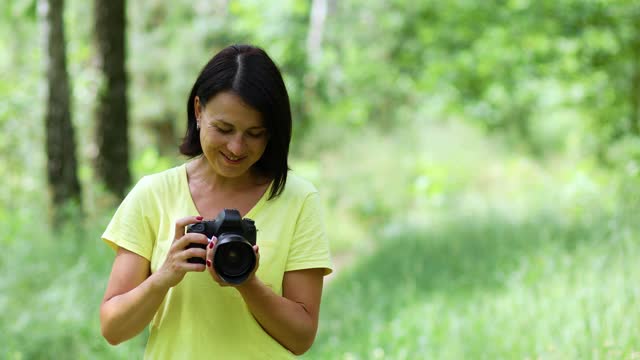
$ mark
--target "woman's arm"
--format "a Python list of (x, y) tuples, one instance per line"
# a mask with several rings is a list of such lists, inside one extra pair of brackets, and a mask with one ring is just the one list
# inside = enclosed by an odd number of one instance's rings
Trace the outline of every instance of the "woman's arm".
[(278, 295), (255, 276), (250, 277), (246, 282), (236, 287), (242, 296), (252, 314), (266, 332), (281, 344), (295, 354), (300, 355), (307, 351), (313, 343), (317, 332), (319, 312), (323, 283), (324, 269), (306, 269), (302, 270), (285, 272), (283, 280), (283, 296)]
[(153, 276), (149, 276), (149, 261), (142, 257), (123, 248), (119, 248), (113, 266), (111, 274), (100, 309), (101, 331), (106, 340), (112, 345), (116, 345), (137, 335), (148, 325), (164, 298), (169, 288), (161, 283)]
[(203, 234), (190, 233), (185, 235), (184, 230), (185, 226), (202, 220), (202, 217), (188, 217), (176, 221), (175, 237), (169, 250), (165, 261), (158, 271), (150, 275), (150, 262), (143, 257), (125, 249), (119, 247), (113, 266), (111, 274), (100, 309), (101, 330), (104, 337), (110, 344), (115, 345), (134, 337), (138, 334), (149, 324), (170, 288), (178, 284), (188, 271), (205, 271), (205, 266), (201, 264), (189, 263), (188, 259), (192, 257), (206, 257), (206, 250), (199, 248), (186, 249), (188, 244), (193, 243), (207, 244), (208, 240)]

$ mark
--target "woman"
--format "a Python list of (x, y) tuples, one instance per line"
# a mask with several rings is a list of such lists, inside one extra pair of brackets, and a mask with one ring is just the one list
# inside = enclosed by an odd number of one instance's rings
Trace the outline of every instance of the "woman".
[[(324, 232), (317, 192), (311, 184), (288, 171), (288, 153), (292, 125), (288, 95), (279, 70), (262, 48), (246, 46), (228, 46), (212, 58), (197, 78), (187, 102), (188, 119), (186, 135), (179, 149), (192, 160), (180, 166), (141, 179), (122, 202), (101, 238), (117, 251), (100, 311), (102, 335), (114, 345), (134, 337), (150, 324), (150, 334), (144, 357), (154, 359), (215, 358), (226, 359), (289, 358), (307, 351), (315, 339), (324, 276), (332, 272), (327, 239)], [(236, 208), (243, 217), (254, 219), (257, 230), (257, 243), (254, 248), (258, 264), (247, 280), (238, 285), (226, 283), (215, 273), (213, 261), (213, 249), (217, 239), (199, 233), (185, 232), (185, 227), (214, 217), (225, 208)], [(190, 262), (193, 257), (206, 259), (205, 264)]]

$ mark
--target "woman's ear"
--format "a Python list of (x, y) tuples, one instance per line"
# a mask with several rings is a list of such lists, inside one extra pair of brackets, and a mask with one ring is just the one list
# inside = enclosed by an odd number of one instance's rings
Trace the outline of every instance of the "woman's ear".
[(194, 113), (195, 115), (197, 128), (200, 128), (200, 122), (201, 114), (202, 110), (200, 100), (198, 96), (195, 96), (194, 99)]

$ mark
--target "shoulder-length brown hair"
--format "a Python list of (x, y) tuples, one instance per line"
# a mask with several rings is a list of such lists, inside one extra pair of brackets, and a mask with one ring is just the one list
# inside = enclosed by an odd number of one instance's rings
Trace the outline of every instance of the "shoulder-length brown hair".
[(281, 74), (278, 68), (265, 51), (258, 47), (247, 45), (234, 45), (226, 48), (215, 55), (203, 68), (193, 86), (187, 102), (187, 130), (179, 149), (181, 153), (190, 157), (195, 157), (203, 153), (199, 138), (194, 109), (194, 100), (197, 95), (203, 105), (220, 92), (229, 91), (237, 95), (260, 113), (269, 138), (266, 148), (261, 158), (254, 164), (254, 168), (264, 175), (273, 179), (269, 200), (277, 197), (284, 189), (289, 168), (288, 163), (288, 154), (292, 129), (292, 121), (289, 97)]

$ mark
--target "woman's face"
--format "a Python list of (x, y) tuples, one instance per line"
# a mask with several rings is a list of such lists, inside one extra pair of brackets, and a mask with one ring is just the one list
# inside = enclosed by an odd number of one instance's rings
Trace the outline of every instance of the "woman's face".
[(248, 105), (238, 96), (230, 92), (221, 92), (209, 100), (207, 104), (201, 104), (199, 98), (195, 97), (195, 115), (200, 128), (200, 140), (204, 155), (215, 172), (219, 175), (230, 178), (247, 175), (252, 165), (260, 159), (265, 150), (268, 140), (267, 130), (263, 125), (262, 116), (258, 111)]

